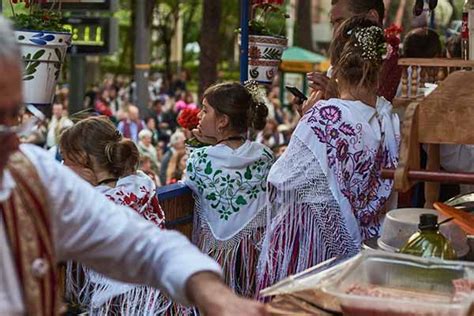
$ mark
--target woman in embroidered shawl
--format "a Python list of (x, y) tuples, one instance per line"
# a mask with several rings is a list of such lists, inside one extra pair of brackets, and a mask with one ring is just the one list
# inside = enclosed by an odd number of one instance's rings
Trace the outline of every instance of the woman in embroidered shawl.
[(270, 216), (258, 266), (258, 291), (288, 276), (302, 271), (330, 258), (352, 256), (358, 252), (362, 241), (379, 235), (380, 226), (392, 194), (393, 181), (381, 179), (381, 168), (395, 168), (398, 162), (399, 118), (391, 113), (392, 105), (383, 98), (376, 95), (380, 70), (385, 49), (384, 31), (366, 18), (351, 18), (340, 26), (330, 48), (331, 62), (334, 67), (334, 76), (340, 97), (321, 101), (321, 91), (313, 91), (309, 101), (303, 104), (303, 115), (285, 152), (274, 165), (269, 173), (267, 190)]
[(195, 193), (195, 220), (193, 236), (195, 243), (206, 253), (213, 257), (222, 265), (226, 282), (236, 293), (251, 298), (255, 293), (255, 278), (256, 264), (259, 254), (258, 247), (262, 234), (265, 221), (266, 182), (267, 176), (274, 159), (271, 150), (264, 145), (245, 139), (249, 128), (260, 130), (265, 126), (268, 110), (264, 104), (258, 101), (256, 94), (251, 94), (249, 90), (257, 92), (258, 88), (254, 83), (247, 88), (238, 83), (221, 83), (208, 88), (203, 95), (203, 106), (199, 116), (200, 120), (197, 128), (194, 132), (197, 137), (215, 145), (194, 149), (187, 162), (186, 183)]
[[(154, 223), (158, 228), (162, 228), (164, 223), (164, 214), (159, 204), (156, 194), (156, 187), (152, 179), (137, 169), (139, 158), (139, 150), (131, 140), (123, 138), (108, 118), (104, 117), (91, 117), (81, 121), (63, 133), (60, 140), (60, 149), (65, 163), (80, 175), (92, 184), (102, 193), (112, 201), (118, 204), (128, 206), (146, 219)], [(130, 284), (114, 281), (86, 268), (68, 263), (68, 283), (67, 290), (89, 311), (90, 315), (154, 315), (162, 313), (170, 305), (170, 301), (157, 290), (149, 287)], [(75, 267), (75, 272), (83, 270), (85, 279), (83, 284), (74, 284), (75, 279), (73, 273)]]

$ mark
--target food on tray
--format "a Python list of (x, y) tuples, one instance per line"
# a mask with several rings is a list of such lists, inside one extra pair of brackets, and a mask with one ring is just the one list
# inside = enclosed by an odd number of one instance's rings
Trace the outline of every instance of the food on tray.
[(418, 289), (404, 289), (387, 287), (375, 285), (368, 285), (354, 284), (346, 290), (346, 294), (383, 298), (405, 299), (410, 300), (422, 300), (426, 302), (430, 301), (442, 303), (457, 303), (469, 298), (474, 292), (474, 280), (466, 279), (457, 279), (452, 281), (453, 287), (453, 293), (450, 297), (441, 293), (421, 291)]
[(453, 280), (454, 293), (453, 300), (455, 302), (460, 302), (470, 297), (474, 292), (474, 280), (468, 279), (456, 279), (458, 280)]
[(347, 289), (346, 293), (355, 295), (375, 297), (403, 299), (416, 300), (431, 301), (436, 302), (444, 302), (448, 303), (451, 301), (451, 297), (449, 297), (440, 293), (427, 292), (423, 292), (418, 289), (417, 290), (393, 288), (375, 285), (363, 285), (355, 284)]

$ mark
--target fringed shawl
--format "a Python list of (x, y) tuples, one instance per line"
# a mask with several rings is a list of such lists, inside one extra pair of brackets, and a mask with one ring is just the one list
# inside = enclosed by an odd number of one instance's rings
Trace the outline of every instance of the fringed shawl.
[(287, 150), (274, 165), (268, 177), (268, 223), (258, 268), (258, 289), (260, 290), (292, 274), (297, 273), (330, 258), (350, 256), (358, 252), (362, 241), (378, 235), (387, 202), (392, 192), (392, 181), (382, 179), (380, 173), (382, 168), (395, 168), (398, 161), (399, 123), (397, 116), (391, 114), (391, 104), (383, 98), (378, 98), (375, 109), (359, 101), (348, 101), (337, 99), (321, 101), (305, 114), (296, 128)]
[(188, 160), (186, 182), (195, 193), (195, 218), (193, 240), (203, 252), (208, 254), (223, 266), (226, 283), (238, 294), (249, 297), (253, 296), (255, 292), (255, 276), (256, 264), (259, 253), (259, 245), (265, 225), (266, 191), (267, 176), (274, 159), (271, 151), (265, 145), (248, 141), (236, 150), (221, 144), (214, 146), (195, 149)]
[[(69, 262), (67, 270), (67, 294), (88, 310), (91, 315), (159, 315), (165, 312), (172, 302), (158, 290), (147, 286), (141, 286), (115, 281), (80, 265)], [(104, 186), (98, 186), (97, 189), (113, 202), (130, 207), (146, 219), (152, 222), (158, 227), (163, 228), (164, 222), (164, 215), (156, 195), (156, 187), (152, 180), (142, 172), (119, 179), (115, 188)], [(82, 277), (84, 282), (78, 282)]]

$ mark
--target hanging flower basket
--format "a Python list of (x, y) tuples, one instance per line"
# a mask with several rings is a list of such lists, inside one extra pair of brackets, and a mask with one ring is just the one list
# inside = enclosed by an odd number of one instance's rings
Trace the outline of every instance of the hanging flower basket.
[(278, 72), (278, 68), (281, 62), (283, 51), (287, 48), (288, 40), (284, 35), (285, 29), (284, 30), (285, 21), (288, 16), (283, 5), (284, 0), (251, 0), (252, 10), (251, 19), (249, 20), (248, 55), (248, 78), (263, 83), (271, 83)]
[(24, 63), (23, 80), (23, 90), (24, 102), (38, 106), (46, 106), (50, 105), (54, 96), (56, 86), (68, 47), (71, 41), (71, 34), (64, 32), (34, 31), (35, 30), (16, 30), (15, 34), (17, 41), (20, 45), (22, 57)]

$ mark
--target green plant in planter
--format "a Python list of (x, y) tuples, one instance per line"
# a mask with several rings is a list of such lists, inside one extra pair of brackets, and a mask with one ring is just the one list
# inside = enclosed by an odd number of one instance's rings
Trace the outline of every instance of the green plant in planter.
[[(251, 17), (249, 20), (249, 35), (272, 36), (286, 38), (286, 19), (290, 17), (286, 12), (283, 4), (284, 0), (252, 0)], [(235, 32), (240, 33), (242, 29), (238, 28)]]
[(50, 32), (67, 32), (67, 29), (64, 28), (61, 22), (61, 2), (60, 0), (52, 2), (50, 8), (44, 9), (42, 4), (46, 3), (46, 0), (9, 0), (12, 14), (11, 18), (16, 29), (21, 30), (52, 31)]

